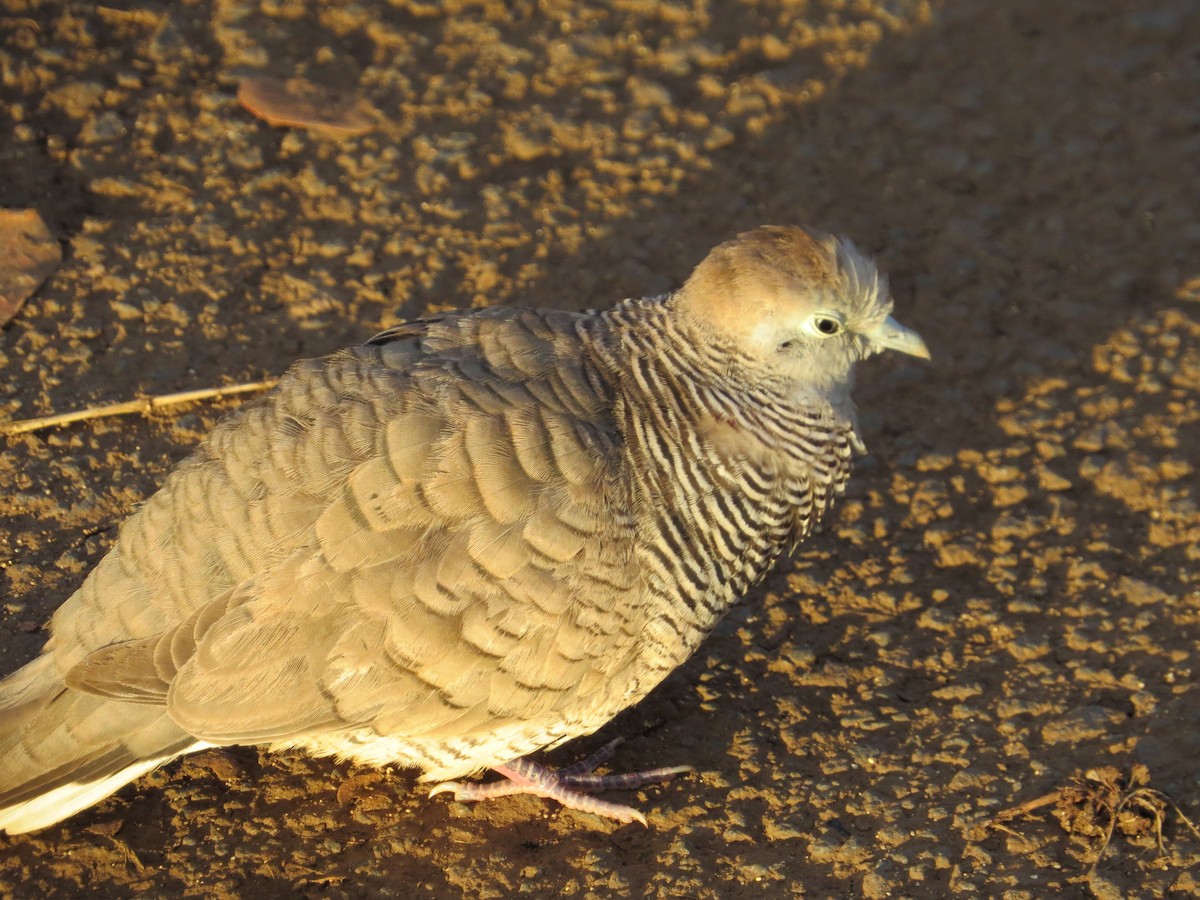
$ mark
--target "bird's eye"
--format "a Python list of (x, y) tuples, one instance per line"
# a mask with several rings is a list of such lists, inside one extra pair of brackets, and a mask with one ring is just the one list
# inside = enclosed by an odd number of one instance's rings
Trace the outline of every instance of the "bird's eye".
[(843, 324), (841, 320), (832, 316), (824, 315), (818, 315), (813, 318), (812, 323), (814, 329), (823, 336), (833, 336), (839, 334), (843, 329)]

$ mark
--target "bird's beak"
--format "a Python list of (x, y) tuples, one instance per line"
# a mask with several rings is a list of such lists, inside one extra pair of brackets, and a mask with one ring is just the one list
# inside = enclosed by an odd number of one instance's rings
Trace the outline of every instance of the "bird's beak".
[(889, 316), (884, 322), (866, 335), (871, 341), (874, 349), (879, 350), (889, 349), (927, 360), (931, 358), (930, 351), (921, 337), (914, 331), (902, 325), (893, 318)]

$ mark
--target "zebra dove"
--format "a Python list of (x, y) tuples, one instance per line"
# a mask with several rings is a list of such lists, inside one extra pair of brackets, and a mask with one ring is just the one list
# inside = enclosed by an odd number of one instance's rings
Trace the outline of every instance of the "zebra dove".
[[(586, 313), (507, 308), (431, 316), (388, 329), (361, 346), (294, 365), (271, 393), (229, 415), (121, 529), (115, 545), (56, 613), (43, 654), (0, 683), (0, 827), (14, 834), (47, 826), (85, 808), (174, 757), (212, 746), (259, 744), (413, 768), (465, 801), (526, 791), (624, 822), (646, 819), (633, 808), (592, 797), (591, 792), (663, 780), (687, 767), (605, 777), (590, 772), (611, 750), (557, 773), (523, 757), (593, 731), (645, 695), (693, 652), (725, 611), (821, 520), (845, 484), (859, 439), (849, 392), (856, 362), (886, 348), (928, 359), (922, 339), (893, 320), (886, 282), (849, 241), (794, 227), (761, 227), (715, 248), (677, 292)], [(488, 784), (457, 783), (488, 768), (508, 779)]]

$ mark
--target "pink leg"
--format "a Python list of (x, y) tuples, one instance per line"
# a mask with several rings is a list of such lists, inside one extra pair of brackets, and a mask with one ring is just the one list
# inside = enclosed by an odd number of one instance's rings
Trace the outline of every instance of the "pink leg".
[(618, 738), (601, 748), (586, 759), (557, 771), (522, 758), (492, 767), (506, 779), (484, 784), (447, 782), (434, 786), (430, 795), (453, 791), (456, 800), (464, 802), (478, 801), (517, 794), (531, 794), (556, 801), (565, 807), (628, 823), (634, 821), (647, 825), (644, 815), (631, 807), (597, 799), (587, 794), (613, 789), (622, 790), (637, 788), (645, 784), (664, 781), (693, 769), (689, 766), (664, 767), (637, 773), (604, 776), (592, 774), (592, 770), (612, 757), (616, 746), (622, 741)]

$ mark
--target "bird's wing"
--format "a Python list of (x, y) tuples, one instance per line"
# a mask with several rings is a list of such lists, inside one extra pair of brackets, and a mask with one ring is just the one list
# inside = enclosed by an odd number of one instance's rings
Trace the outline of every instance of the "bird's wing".
[[(315, 731), (370, 724), (382, 734), (435, 739), (441, 734), (459, 736), (513, 717), (533, 720), (550, 710), (565, 710), (580, 695), (597, 698), (611, 688), (616, 648), (629, 645), (631, 625), (623, 607), (635, 592), (632, 532), (616, 434), (594, 377), (588, 377), (577, 352), (522, 349), (559, 339), (500, 318), (470, 322), (474, 352), (451, 352), (451, 336), (421, 332), (420, 340), (441, 344), (438, 365), (415, 368), (398, 402), (393, 381), (378, 379), (390, 407), (373, 451), (341, 478), (301, 543), (291, 553), (155, 636), (91, 654), (71, 677), (75, 687), (135, 699), (165, 699), (172, 717), (191, 734), (214, 743), (281, 741)], [(324, 456), (277, 459), (300, 487), (320, 476)], [(394, 352), (429, 356), (430, 348), (397, 347)], [(369, 391), (359, 384), (359, 401), (371, 406)], [(389, 344), (376, 351), (386, 363)]]

